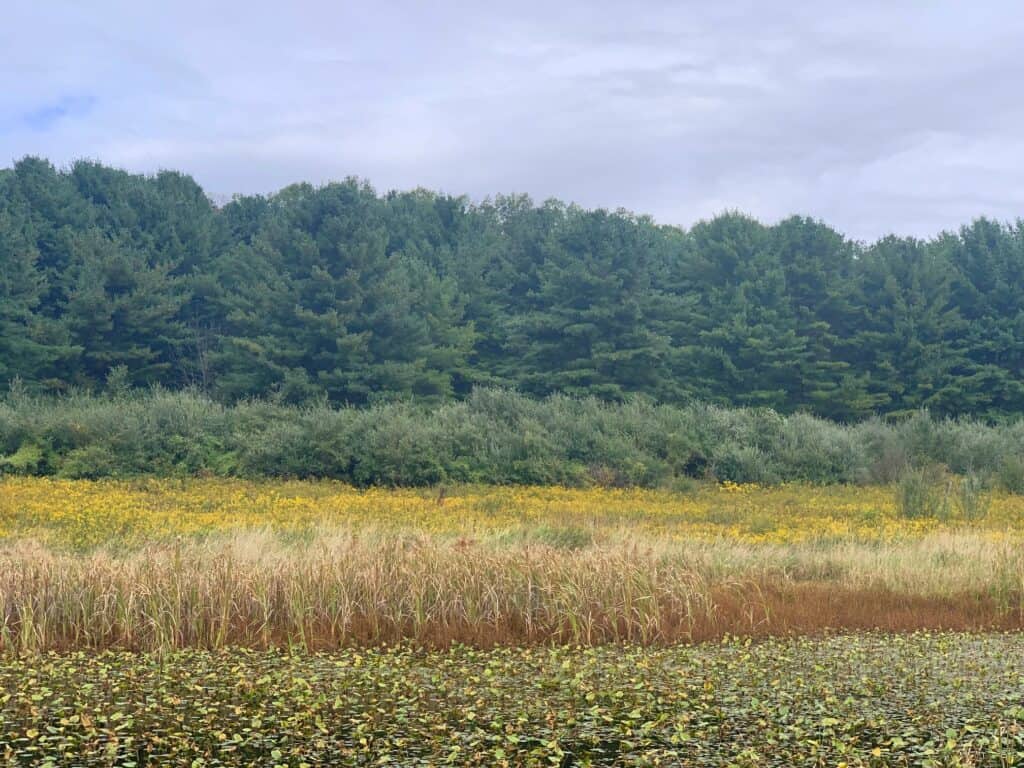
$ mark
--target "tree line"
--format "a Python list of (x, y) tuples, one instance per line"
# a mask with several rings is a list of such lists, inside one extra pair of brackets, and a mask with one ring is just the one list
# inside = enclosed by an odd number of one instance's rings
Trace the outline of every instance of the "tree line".
[(808, 412), (841, 421), (920, 410), (997, 419), (1024, 413), (1024, 222), (1006, 224), (983, 219), (927, 240), (890, 236), (869, 244), (852, 241), (820, 221), (794, 216), (769, 227), (741, 213), (725, 213), (684, 230), (624, 211), (589, 210), (552, 200), (538, 205), (525, 196), (501, 196), (482, 202), (421, 190), (380, 194), (356, 178), (319, 187), (298, 183), (269, 196), (239, 196), (217, 207), (191, 177), (170, 170), (143, 177), (85, 160), (63, 169), (29, 156), (0, 172), (0, 386), (48, 392), (192, 387), (226, 403), (257, 396), (291, 404), (322, 400), (354, 405), (413, 398), (436, 403), (466, 397), (475, 387), (506, 387), (537, 397), (560, 393), (621, 401), (638, 394), (663, 403), (705, 402)]

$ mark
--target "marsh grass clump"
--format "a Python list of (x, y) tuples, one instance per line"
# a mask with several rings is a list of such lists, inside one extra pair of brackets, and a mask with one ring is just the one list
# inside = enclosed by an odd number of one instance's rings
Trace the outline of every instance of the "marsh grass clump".
[(586, 549), (594, 544), (594, 534), (593, 529), (577, 525), (542, 525), (528, 532), (528, 539), (559, 549), (574, 550)]
[(912, 520), (931, 517), (941, 520), (948, 520), (952, 511), (951, 501), (952, 481), (944, 469), (936, 464), (923, 467), (916, 467), (905, 470), (897, 482), (895, 490), (896, 510), (901, 517)]
[(956, 482), (955, 491), (955, 499), (958, 513), (962, 519), (970, 521), (984, 520), (987, 516), (991, 507), (991, 497), (986, 480), (979, 474), (972, 471), (963, 476)]

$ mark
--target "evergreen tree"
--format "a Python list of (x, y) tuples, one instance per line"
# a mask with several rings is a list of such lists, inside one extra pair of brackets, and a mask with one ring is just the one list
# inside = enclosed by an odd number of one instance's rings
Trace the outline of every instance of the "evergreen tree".
[(16, 378), (28, 383), (52, 383), (53, 363), (71, 351), (52, 324), (36, 313), (45, 289), (45, 279), (37, 268), (38, 253), (10, 214), (0, 211), (0, 386), (7, 387)]
[[(439, 276), (421, 260), (398, 253), (388, 254), (388, 234), (383, 225), (384, 208), (370, 188), (351, 180), (317, 190), (307, 186), (291, 187), (272, 198), (251, 244), (235, 247), (219, 265), (217, 284), (225, 288), (220, 298), (227, 335), (215, 356), (219, 390), (233, 396), (277, 389), (286, 399), (305, 399), (321, 391), (337, 401), (359, 403), (383, 396), (451, 396), (452, 380), (464, 366), (472, 341), (472, 327), (463, 324), (454, 285)], [(247, 274), (243, 270), (248, 263), (257, 268)]]
[(857, 300), (859, 315), (852, 346), (854, 353), (853, 364), (868, 375), (867, 387), (870, 393), (881, 401), (888, 412), (904, 413), (928, 407), (938, 413), (958, 413), (964, 397), (956, 385), (956, 373), (964, 364), (960, 332), (963, 326), (957, 310), (951, 300), (951, 270), (949, 262), (917, 240), (888, 237), (869, 248), (863, 257)]
[(785, 277), (785, 298), (795, 322), (796, 333), (806, 349), (794, 362), (796, 366), (793, 387), (787, 394), (791, 405), (837, 419), (852, 420), (869, 415), (882, 401), (867, 392), (867, 376), (850, 366), (848, 345), (854, 311), (851, 301), (854, 288), (857, 250), (838, 233), (822, 223), (807, 218), (791, 217), (771, 228), (772, 245)]
[(997, 415), (1024, 413), (1024, 222), (1008, 228), (984, 218), (961, 230), (958, 236), (945, 235), (933, 247), (952, 264), (954, 271), (951, 301), (964, 321), (960, 342), (969, 361), (958, 375), (956, 386), (960, 391), (960, 406), (964, 411)]
[(804, 388), (799, 373), (807, 367), (811, 353), (806, 339), (798, 335), (798, 322), (787, 300), (785, 271), (772, 244), (770, 231), (752, 219), (738, 214), (727, 214), (697, 225), (691, 233), (695, 241), (684, 267), (687, 276), (680, 290), (698, 298), (690, 310), (691, 324), (688, 341), (681, 351), (679, 376), (690, 382), (694, 396), (717, 402), (790, 409)]
[(129, 383), (138, 386), (160, 383), (174, 385), (180, 381), (174, 366), (180, 348), (186, 343), (184, 330), (177, 318), (186, 298), (181, 282), (171, 276), (172, 264), (149, 264), (143, 255), (124, 245), (109, 239), (95, 228), (73, 236), (70, 242), (69, 262), (64, 293), (68, 297), (61, 319), (73, 344), (82, 351), (69, 365), (71, 382), (85, 386), (99, 386), (116, 366), (126, 366)]
[(649, 286), (650, 236), (656, 228), (626, 215), (569, 208), (562, 211), (560, 225), (550, 231), (543, 247), (543, 260), (537, 269), (537, 287), (525, 296), (526, 312), (509, 320), (509, 359), (523, 366), (517, 382), (524, 390), (539, 394), (557, 391), (619, 399), (629, 392), (657, 392), (667, 374), (668, 339), (651, 332), (644, 317)]
[(355, 178), (318, 188), (299, 183), (270, 196), (241, 196), (217, 209), (192, 178), (170, 170), (144, 177), (85, 161), (60, 171), (44, 160), (28, 156), (0, 174), (0, 387), (19, 377), (35, 388), (101, 387), (109, 378), (119, 386), (200, 386), (226, 400), (265, 395), (297, 402), (325, 396), (336, 402), (363, 403), (395, 397), (438, 399), (466, 396), (479, 384), (513, 386), (534, 394), (561, 392), (620, 400), (637, 393), (670, 403), (692, 398), (815, 413), (843, 420), (929, 408), (936, 412), (1002, 418), (1024, 413), (1024, 223), (1005, 225), (983, 219), (927, 242), (890, 237), (869, 246), (854, 244), (820, 222), (795, 216), (771, 227), (731, 212), (684, 231), (623, 212), (586, 211), (551, 200), (539, 205), (524, 196), (501, 196), (479, 203), (420, 189), (381, 196)]

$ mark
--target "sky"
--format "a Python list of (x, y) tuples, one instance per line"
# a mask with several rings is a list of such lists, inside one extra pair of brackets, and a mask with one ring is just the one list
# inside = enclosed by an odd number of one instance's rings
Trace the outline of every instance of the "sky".
[(854, 239), (871, 240), (889, 233), (928, 237), (983, 215), (1007, 221), (1024, 215), (1024, 51), (1024, 11), (1010, 1), (711, 2), (520, 0), (514, 3), (295, 0), (289, 3), (248, 0), (149, 2), (5, 0), (0, 37), (0, 168), (28, 154), (45, 156), (61, 167), (83, 157), (145, 174), (170, 168), (191, 174), (216, 201), (237, 193), (270, 193), (292, 182), (363, 177), (379, 191), (424, 187), (477, 200), (500, 193), (528, 193), (539, 201), (553, 196), (588, 207), (625, 208), (683, 227), (726, 210), (739, 210), (770, 222), (795, 213), (822, 219)]

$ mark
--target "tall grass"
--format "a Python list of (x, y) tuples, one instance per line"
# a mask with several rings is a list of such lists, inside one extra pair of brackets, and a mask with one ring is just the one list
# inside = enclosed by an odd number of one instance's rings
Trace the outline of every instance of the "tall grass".
[(698, 404), (678, 408), (639, 401), (617, 404), (558, 396), (538, 401), (507, 391), (479, 389), (464, 401), (430, 407), (402, 402), (359, 409), (324, 406), (291, 407), (257, 400), (226, 407), (192, 392), (147, 392), (104, 398), (78, 394), (58, 399), (37, 399), (15, 391), (0, 401), (0, 473), (92, 478), (141, 474), (316, 477), (341, 479), (359, 485), (413, 486), (448, 482), (669, 487), (691, 477), (763, 483), (797, 480), (819, 483), (889, 483), (911, 468), (938, 464), (957, 474), (973, 473), (1011, 492), (1024, 492), (1024, 422), (995, 426), (968, 421), (934, 419), (923, 413), (895, 423), (875, 419), (848, 427), (801, 414), (786, 416), (760, 409), (727, 409)]
[(653, 540), (622, 540), (619, 544), (573, 548), (439, 539), (410, 534), (325, 531), (305, 541), (289, 543), (270, 533), (248, 531), (210, 540), (151, 546), (127, 555), (59, 553), (31, 543), (14, 544), (0, 554), (0, 649), (7, 651), (113, 647), (149, 650), (236, 645), (317, 648), (413, 641), (429, 645), (624, 642), (651, 644), (702, 640), (729, 634), (764, 635), (844, 629), (885, 629), (1023, 627), (1024, 555), (1018, 541), (997, 541), (979, 534), (945, 533), (893, 544), (737, 545), (727, 541), (671, 545)]
[(896, 485), (896, 511), (903, 517), (908, 519), (933, 518), (944, 520), (948, 519), (952, 512), (952, 497), (953, 481), (945, 476), (942, 467), (932, 466), (905, 470)]

